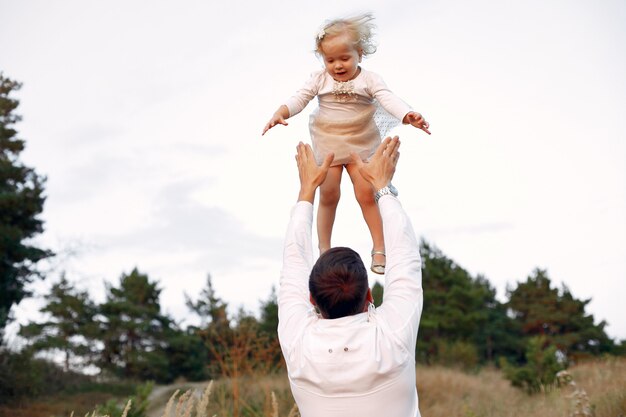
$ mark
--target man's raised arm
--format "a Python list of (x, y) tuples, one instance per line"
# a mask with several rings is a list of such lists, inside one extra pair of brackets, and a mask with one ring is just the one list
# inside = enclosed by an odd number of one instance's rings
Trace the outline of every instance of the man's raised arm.
[(354, 155), (353, 160), (357, 165), (362, 176), (377, 190), (376, 197), (382, 217), (386, 254), (386, 267), (383, 305), (377, 309), (379, 315), (383, 315), (390, 328), (409, 352), (414, 350), (423, 303), (423, 295), (421, 275), (421, 262), (418, 243), (410, 221), (396, 196), (396, 190), (390, 185), (399, 157), (399, 139), (385, 139), (367, 165)]
[(278, 295), (279, 324), (278, 331), (280, 336), (281, 344), (288, 350), (293, 338), (297, 336), (298, 329), (301, 328), (301, 321), (306, 315), (311, 306), (309, 299), (308, 281), (313, 262), (313, 255), (311, 231), (312, 225), (313, 204), (316, 190), (324, 181), (333, 158), (332, 154), (327, 156), (322, 166), (317, 166), (311, 147), (300, 142), (297, 148), (296, 160), (298, 167), (300, 183), (300, 188), (297, 205), (293, 208), (284, 243), (283, 264)]

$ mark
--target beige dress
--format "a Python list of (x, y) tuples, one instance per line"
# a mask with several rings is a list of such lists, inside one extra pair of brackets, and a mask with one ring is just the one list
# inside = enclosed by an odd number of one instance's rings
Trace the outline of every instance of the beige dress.
[(321, 164), (326, 154), (333, 152), (335, 156), (332, 166), (351, 163), (350, 152), (356, 152), (365, 162), (371, 157), (384, 135), (404, 118), (411, 108), (389, 90), (380, 75), (361, 69), (359, 75), (354, 79), (347, 82), (337, 82), (324, 70), (313, 73), (311, 77), (300, 90), (285, 103), (290, 113), (291, 117), (303, 110), (312, 99), (317, 95), (319, 107), (311, 114), (309, 126), (313, 148), (317, 162)]

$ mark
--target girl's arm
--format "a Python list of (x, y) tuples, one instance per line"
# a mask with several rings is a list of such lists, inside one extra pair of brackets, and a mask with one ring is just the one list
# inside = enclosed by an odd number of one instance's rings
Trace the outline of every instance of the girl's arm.
[(402, 121), (403, 124), (409, 124), (423, 130), (430, 135), (429, 124), (420, 113), (414, 111), (403, 101), (392, 92), (389, 89), (381, 77), (377, 74), (369, 72), (368, 85), (369, 92), (381, 105), (387, 112)]
[(269, 121), (264, 128), (262, 135), (263, 135), (271, 128), (277, 125), (277, 124), (281, 124), (287, 126), (288, 124), (285, 120), (290, 117), (289, 110), (286, 105), (281, 105), (275, 112)]
[(266, 125), (263, 131), (263, 135), (270, 129), (278, 124), (288, 125), (285, 120), (297, 114), (304, 109), (309, 102), (316, 96), (323, 81), (324, 71), (317, 71), (312, 74), (310, 78), (301, 89), (296, 92), (295, 95), (290, 98), (282, 105), (278, 108), (270, 120)]

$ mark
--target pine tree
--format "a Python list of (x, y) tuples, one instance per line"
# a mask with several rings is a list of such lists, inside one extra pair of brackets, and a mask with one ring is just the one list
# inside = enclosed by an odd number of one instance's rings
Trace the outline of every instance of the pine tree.
[[(515, 351), (514, 339), (506, 334), (514, 330), (504, 308), (495, 298), (495, 291), (484, 277), (473, 278), (468, 272), (426, 241), (422, 241), (420, 250), (425, 265), (423, 271), (424, 305), (420, 326), (417, 349), (417, 357), (424, 362), (432, 362), (445, 350), (448, 357), (447, 362), (453, 361), (449, 353), (459, 352), (459, 361), (472, 357), (470, 350), (474, 349), (479, 361), (490, 360), (502, 355), (509, 356)], [(461, 363), (464, 367), (470, 364)]]
[(19, 160), (19, 155), (24, 149), (24, 141), (17, 138), (17, 131), (12, 127), (22, 119), (15, 111), (20, 102), (11, 97), (11, 93), (19, 89), (22, 85), (6, 77), (0, 71), (0, 334), (8, 322), (11, 307), (30, 295), (25, 286), (35, 278), (41, 276), (35, 267), (39, 261), (53, 254), (49, 251), (36, 246), (28, 241), (43, 231), (43, 222), (38, 216), (42, 212), (45, 199), (43, 195), (45, 178), (39, 175), (31, 168), (24, 166)]
[(261, 301), (260, 310), (260, 316), (259, 327), (260, 331), (265, 333), (274, 338), (277, 338), (278, 318), (278, 306), (276, 289), (273, 285), (269, 296), (265, 301)]
[(37, 323), (30, 323), (20, 328), (20, 335), (30, 340), (32, 348), (37, 351), (61, 351), (64, 356), (64, 367), (67, 372), (70, 368), (71, 359), (77, 357), (83, 357), (83, 364), (88, 362), (94, 352), (94, 341), (97, 337), (97, 324), (93, 321), (96, 314), (96, 306), (86, 291), (79, 291), (74, 288), (63, 275), (58, 283), (54, 284), (49, 293), (44, 297), (47, 303), (40, 311), (48, 316), (48, 320)]
[(100, 355), (99, 367), (127, 378), (133, 378), (142, 380), (153, 379), (160, 381), (167, 381), (171, 379), (166, 351), (168, 347), (168, 334), (171, 330), (172, 320), (161, 313), (159, 297), (161, 292), (156, 283), (150, 281), (147, 275), (140, 273), (135, 267), (130, 274), (121, 275), (119, 287), (109, 286), (106, 301), (100, 306), (101, 322), (101, 335), (104, 346)]
[(514, 318), (520, 325), (524, 336), (528, 337), (537, 336), (543, 336), (551, 344), (555, 345), (561, 352), (569, 357), (584, 355), (595, 355), (605, 352), (610, 352), (614, 347), (614, 342), (606, 335), (604, 328), (607, 324), (603, 321), (595, 325), (593, 315), (586, 313), (585, 308), (591, 300), (577, 300), (564, 284), (560, 290), (553, 287), (546, 271), (541, 269), (535, 269), (525, 282), (519, 283), (516, 288), (508, 291), (509, 299), (508, 306)]
[(229, 327), (229, 321), (227, 315), (228, 304), (215, 295), (215, 291), (213, 287), (211, 274), (207, 274), (206, 287), (202, 290), (198, 299), (194, 302), (189, 295), (185, 294), (186, 306), (200, 317), (201, 321), (200, 327), (203, 328), (210, 324), (220, 327)]

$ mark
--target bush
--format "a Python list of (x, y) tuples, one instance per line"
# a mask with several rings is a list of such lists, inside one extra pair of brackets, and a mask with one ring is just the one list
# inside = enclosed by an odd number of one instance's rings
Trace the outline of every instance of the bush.
[(479, 361), (477, 350), (474, 344), (462, 341), (451, 342), (443, 341), (437, 342), (437, 354), (435, 362), (445, 366), (460, 368), (467, 371), (476, 369)]
[(565, 368), (565, 364), (559, 360), (558, 353), (556, 346), (549, 344), (544, 337), (534, 337), (529, 339), (526, 350), (526, 363), (521, 366), (515, 366), (509, 363), (506, 359), (502, 358), (500, 363), (506, 378), (511, 381), (512, 385), (521, 388), (529, 394), (548, 391), (558, 385), (557, 373)]
[(151, 393), (154, 386), (154, 382), (148, 382), (138, 386), (136, 389), (135, 395), (129, 398), (132, 406), (129, 409), (129, 403), (125, 403), (125, 408), (120, 407), (117, 400), (110, 400), (103, 405), (96, 407), (97, 415), (107, 416), (122, 416), (125, 410), (126, 412), (125, 416), (130, 417), (145, 417), (147, 408), (149, 404), (148, 402), (148, 398)]
[(59, 393), (63, 390), (75, 388), (88, 381), (90, 377), (72, 372), (65, 372), (54, 363), (41, 359), (34, 358), (30, 351), (14, 352), (3, 350), (0, 354), (0, 404), (5, 404), (20, 398)]

